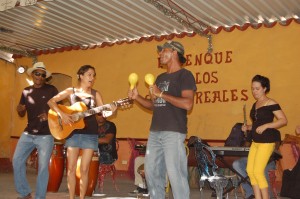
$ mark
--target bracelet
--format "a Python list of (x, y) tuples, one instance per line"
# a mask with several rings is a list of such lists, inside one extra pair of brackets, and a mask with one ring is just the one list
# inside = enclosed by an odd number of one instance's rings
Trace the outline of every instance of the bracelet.
[(162, 94), (165, 92), (163, 90), (159, 95), (160, 98), (162, 98)]

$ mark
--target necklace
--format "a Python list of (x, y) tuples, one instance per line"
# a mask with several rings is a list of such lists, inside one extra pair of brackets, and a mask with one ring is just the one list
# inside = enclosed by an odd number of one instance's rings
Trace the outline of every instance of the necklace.
[(265, 98), (261, 100), (256, 102), (255, 111), (255, 116), (254, 114), (255, 120), (256, 122), (257, 120), (257, 110), (262, 107), (267, 105), (267, 104), (269, 100), (269, 98), (265, 97), (267, 98)]
[(257, 121), (257, 109), (255, 109), (255, 121)]

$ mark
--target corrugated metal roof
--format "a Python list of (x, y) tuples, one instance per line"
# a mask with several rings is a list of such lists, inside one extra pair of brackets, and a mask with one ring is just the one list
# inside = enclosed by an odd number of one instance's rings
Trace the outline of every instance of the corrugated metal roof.
[(225, 30), (239, 26), (243, 27), (246, 24), (250, 24), (254, 27), (262, 24), (266, 26), (271, 26), (276, 22), (283, 24), (292, 19), (299, 22), (300, 10), (300, 0), (190, 0), (55, 0), (51, 1), (39, 1), (35, 4), (31, 6), (18, 6), (0, 12), (0, 45), (5, 51), (5, 48), (29, 51), (38, 50), (42, 52), (77, 46), (80, 48), (88, 48), (124, 41), (128, 42), (150, 37), (158, 38), (163, 35), (186, 33), (192, 33), (198, 30), (205, 35), (213, 33), (221, 27)]

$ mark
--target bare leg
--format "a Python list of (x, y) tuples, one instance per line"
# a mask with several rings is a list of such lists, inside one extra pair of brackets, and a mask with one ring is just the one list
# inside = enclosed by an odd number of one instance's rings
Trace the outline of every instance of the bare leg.
[(261, 189), (262, 197), (264, 199), (269, 199), (269, 196), (268, 187), (266, 188)]
[(88, 182), (88, 177), (89, 169), (93, 154), (94, 150), (92, 149), (82, 149), (82, 156), (80, 170), (81, 177), (80, 180), (80, 199), (84, 199), (87, 190)]
[(255, 197), (255, 199), (262, 199), (261, 191), (258, 185), (252, 185)]
[(76, 175), (76, 169), (78, 156), (79, 152), (79, 148), (76, 148), (68, 147), (67, 152), (67, 158), (68, 162), (67, 175), (68, 186), (70, 199), (75, 199), (75, 192), (76, 178), (75, 173)]

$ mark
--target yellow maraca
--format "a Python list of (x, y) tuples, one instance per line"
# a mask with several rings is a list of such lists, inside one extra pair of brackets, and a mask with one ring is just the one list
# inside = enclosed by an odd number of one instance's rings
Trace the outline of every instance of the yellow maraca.
[(154, 84), (155, 79), (153, 75), (149, 73), (145, 75), (145, 80), (148, 85), (151, 86)]
[(135, 73), (131, 73), (128, 78), (128, 80), (130, 84), (130, 89), (132, 90), (135, 86), (138, 80), (138, 75)]
[(149, 73), (145, 75), (145, 81), (150, 87), (150, 93), (153, 94), (152, 88), (153, 89), (152, 87), (154, 83), (155, 80), (153, 75)]

